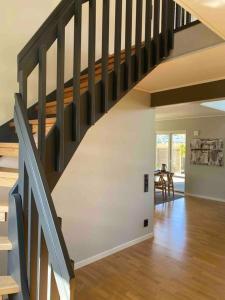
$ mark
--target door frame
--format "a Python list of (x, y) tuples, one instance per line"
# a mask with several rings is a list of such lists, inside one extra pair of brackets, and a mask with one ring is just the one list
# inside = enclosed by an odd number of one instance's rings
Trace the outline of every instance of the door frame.
[[(185, 134), (186, 137), (185, 142), (185, 149), (187, 154), (187, 134), (186, 130), (158, 130), (160, 131), (156, 131), (155, 136), (155, 141), (157, 141), (157, 136), (158, 134), (162, 134), (169, 135), (169, 140), (168, 153), (169, 161), (168, 170), (170, 170), (171, 172), (172, 158), (172, 154), (171, 156), (172, 150), (172, 134)], [(179, 178), (184, 178), (184, 181), (186, 181), (186, 156), (185, 158), (185, 169), (184, 176), (174, 175), (174, 177)], [(155, 156), (155, 161), (156, 159), (156, 154)], [(157, 144), (156, 142), (156, 146), (157, 148)], [(186, 188), (186, 183), (185, 186)], [(156, 166), (156, 163), (155, 164)]]

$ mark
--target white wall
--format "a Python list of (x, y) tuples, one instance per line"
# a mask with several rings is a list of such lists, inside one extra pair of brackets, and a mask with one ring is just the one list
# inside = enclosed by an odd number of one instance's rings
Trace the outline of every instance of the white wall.
[[(71, 257), (78, 263), (98, 254), (143, 236), (153, 231), (153, 177), (155, 150), (154, 110), (150, 109), (149, 95), (142, 92), (132, 91), (90, 129), (65, 171), (53, 192), (53, 196), (58, 215), (63, 218), (63, 231)], [(143, 186), (144, 174), (150, 174), (150, 188), (148, 193), (144, 193)], [(143, 221), (147, 218), (151, 221), (148, 228), (143, 228)]]
[(194, 138), (193, 134), (194, 130), (199, 130), (200, 132), (199, 138), (223, 138), (225, 143), (225, 117), (214, 117), (172, 120), (170, 121), (156, 121), (156, 131), (161, 131), (186, 130), (187, 138), (187, 144), (186, 167), (186, 193), (202, 196), (204, 198), (210, 198), (220, 200), (225, 200), (225, 185), (224, 181), (225, 175), (225, 166), (221, 167), (208, 166), (192, 165), (190, 163), (190, 142), (192, 138)]

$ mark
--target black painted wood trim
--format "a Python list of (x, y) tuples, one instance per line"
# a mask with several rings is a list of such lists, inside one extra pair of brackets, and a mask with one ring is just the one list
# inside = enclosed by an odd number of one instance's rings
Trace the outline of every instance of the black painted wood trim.
[(208, 82), (206, 83), (194, 85), (186, 87), (178, 88), (160, 92), (154, 93), (151, 94), (151, 107), (155, 107), (174, 104), (191, 102), (200, 101), (223, 98), (225, 97), (225, 80), (220, 80), (218, 81)]

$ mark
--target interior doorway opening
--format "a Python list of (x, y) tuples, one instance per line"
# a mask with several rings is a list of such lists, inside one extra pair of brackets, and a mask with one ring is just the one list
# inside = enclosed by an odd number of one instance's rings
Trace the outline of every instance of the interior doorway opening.
[(161, 170), (166, 167), (166, 171), (168, 171), (175, 175), (173, 175), (174, 188), (175, 192), (185, 193), (185, 172), (186, 150), (186, 131), (174, 131), (172, 132), (157, 132), (156, 135), (156, 167), (155, 165), (156, 170)]

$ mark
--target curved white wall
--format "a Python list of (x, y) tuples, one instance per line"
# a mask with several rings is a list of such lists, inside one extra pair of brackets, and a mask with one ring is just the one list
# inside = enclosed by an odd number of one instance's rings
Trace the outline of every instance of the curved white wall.
[[(92, 260), (95, 256), (99, 257), (104, 251), (110, 251), (114, 248), (140, 238), (152, 232), (153, 228), (153, 176), (155, 156), (155, 149), (154, 110), (150, 108), (150, 98), (148, 94), (136, 91), (132, 91), (126, 96), (110, 111), (89, 130), (58, 183), (53, 192), (53, 198), (58, 214), (63, 220), (63, 231), (71, 257), (75, 260), (77, 267)], [(148, 193), (144, 193), (144, 174), (149, 174), (150, 187)], [(143, 228), (143, 220), (149, 218), (149, 227)]]

